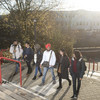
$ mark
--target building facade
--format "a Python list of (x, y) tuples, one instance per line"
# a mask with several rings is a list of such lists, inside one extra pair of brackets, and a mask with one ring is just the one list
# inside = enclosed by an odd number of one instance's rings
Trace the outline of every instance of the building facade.
[(79, 10), (77, 11), (66, 11), (62, 12), (64, 11), (57, 12), (58, 16), (57, 21), (60, 21), (58, 22), (62, 23), (63, 28), (67, 29), (70, 28), (72, 30), (79, 30), (94, 31), (99, 31), (100, 29), (100, 12), (90, 11)]

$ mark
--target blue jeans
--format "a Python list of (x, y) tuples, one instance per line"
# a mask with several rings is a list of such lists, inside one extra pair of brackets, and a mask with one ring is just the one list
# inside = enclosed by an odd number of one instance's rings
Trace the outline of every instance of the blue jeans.
[(42, 74), (41, 70), (39, 66), (36, 66), (35, 71), (35, 75), (33, 76), (37, 76), (38, 70), (40, 73), (41, 74)]
[[(16, 68), (15, 72), (17, 72), (19, 67), (19, 63), (16, 63)], [(15, 58), (14, 60), (18, 61), (20, 60)]]
[(50, 67), (44, 67), (43, 75), (42, 82), (43, 83), (45, 83), (45, 78), (48, 70), (50, 69), (51, 71), (53, 81), (54, 79), (55, 81), (54, 69), (53, 67), (48, 68)]

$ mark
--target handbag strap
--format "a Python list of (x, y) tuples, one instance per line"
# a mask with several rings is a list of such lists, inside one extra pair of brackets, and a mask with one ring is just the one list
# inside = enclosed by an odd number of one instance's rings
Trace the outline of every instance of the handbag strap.
[(51, 51), (49, 59), (49, 63), (51, 58), (52, 52), (52, 51)]

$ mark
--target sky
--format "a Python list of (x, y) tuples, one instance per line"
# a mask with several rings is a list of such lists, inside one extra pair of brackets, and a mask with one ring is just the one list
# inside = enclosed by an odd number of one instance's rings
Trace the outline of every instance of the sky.
[(100, 11), (100, 0), (61, 0), (62, 2), (62, 6), (63, 10), (76, 10), (81, 9), (91, 11)]
[[(71, 11), (71, 10), (79, 10), (80, 8), (81, 10), (88, 10), (88, 11), (100, 11), (100, 0), (57, 0), (60, 1), (61, 3), (60, 3), (59, 7), (57, 7), (58, 10), (64, 10), (64, 11), (69, 11), (70, 10)], [(0, 14), (4, 14), (8, 12), (6, 10), (0, 10)], [(49, 0), (47, 0), (48, 2)], [(51, 1), (51, 0), (50, 1)]]

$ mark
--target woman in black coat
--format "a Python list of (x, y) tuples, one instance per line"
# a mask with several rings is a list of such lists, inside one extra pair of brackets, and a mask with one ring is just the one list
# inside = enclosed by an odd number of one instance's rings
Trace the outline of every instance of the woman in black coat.
[(62, 87), (62, 79), (67, 79), (69, 83), (69, 87), (71, 84), (71, 80), (69, 78), (68, 69), (70, 65), (69, 59), (65, 53), (66, 52), (62, 49), (61, 48), (60, 53), (61, 57), (60, 58), (58, 70), (57, 73), (58, 71), (59, 83), (59, 87), (56, 89), (61, 89)]
[[(70, 98), (75, 99), (76, 99), (79, 93), (79, 92), (81, 85), (81, 81), (83, 77), (85, 70), (85, 63), (82, 57), (82, 55), (80, 51), (75, 51), (73, 55), (71, 63), (70, 72), (72, 77), (73, 85), (73, 96)], [(77, 85), (76, 80), (78, 81), (78, 86), (75, 85)]]

